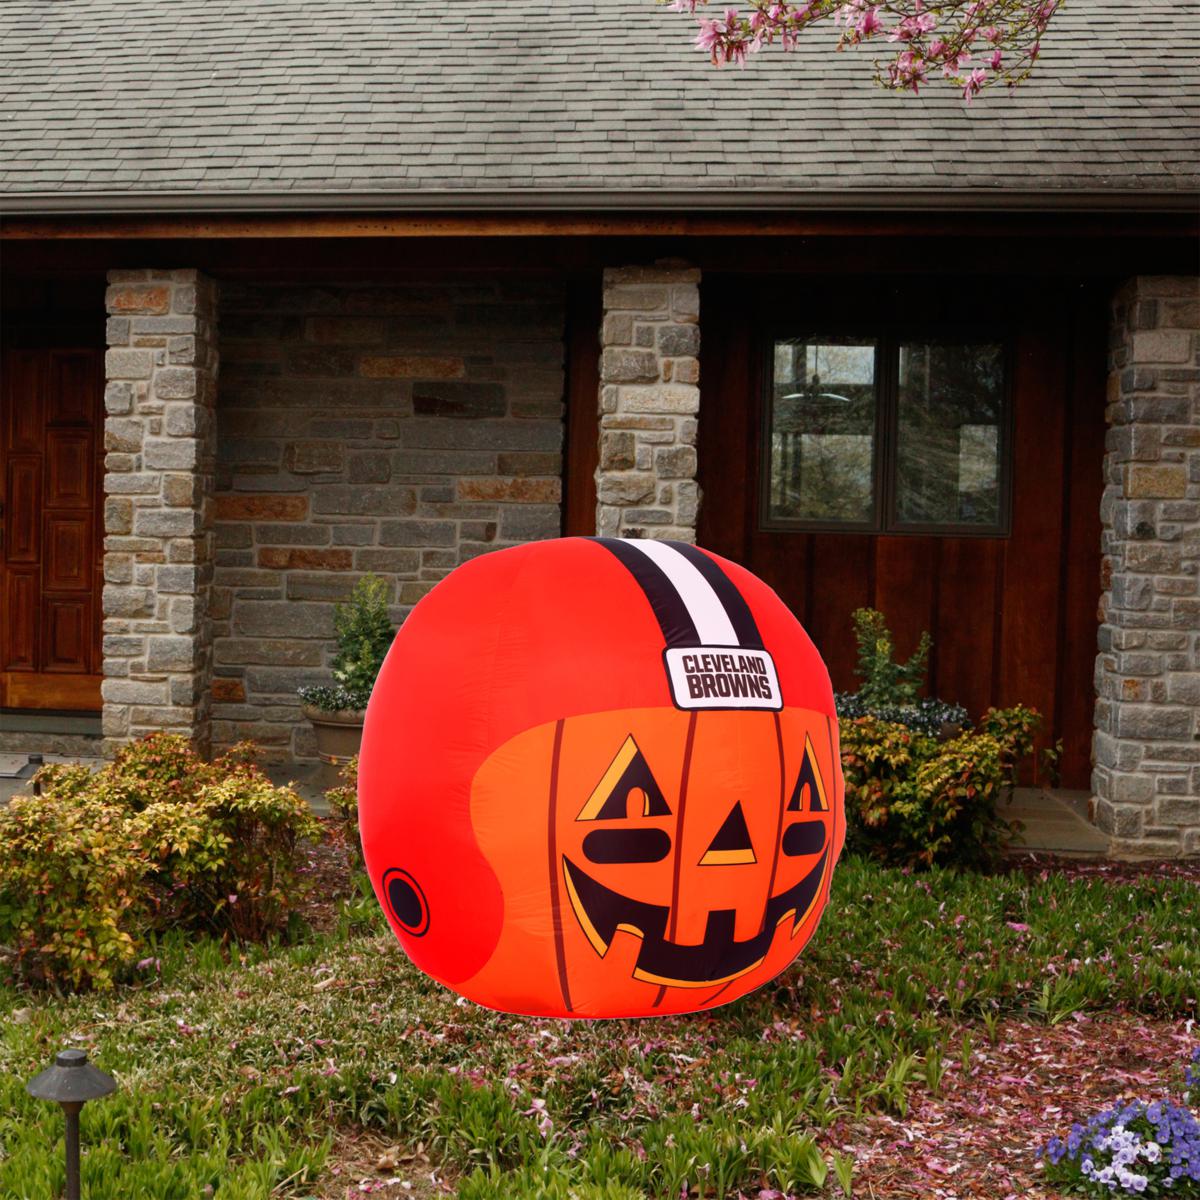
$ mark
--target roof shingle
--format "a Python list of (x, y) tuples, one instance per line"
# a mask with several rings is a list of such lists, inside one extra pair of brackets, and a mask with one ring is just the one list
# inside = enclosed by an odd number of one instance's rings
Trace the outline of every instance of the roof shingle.
[(0, 195), (49, 194), (428, 193), (517, 190), (730, 193), (769, 189), (794, 193), (1008, 189), (1019, 192), (1190, 192), (1200, 187), (1200, 24), (1192, 0), (1072, 0), (1053, 21), (1036, 74), (1013, 95), (988, 94), (968, 109), (943, 85), (917, 97), (891, 95), (871, 83), (870, 48), (835, 55), (833, 29), (812, 28), (796, 53), (763, 52), (743, 71), (714, 71), (692, 46), (690, 21), (647, 0), (500, 0), (483, 8), (417, 0), (125, 0), (0, 0), (0, 38), (6, 66), (0, 84)]

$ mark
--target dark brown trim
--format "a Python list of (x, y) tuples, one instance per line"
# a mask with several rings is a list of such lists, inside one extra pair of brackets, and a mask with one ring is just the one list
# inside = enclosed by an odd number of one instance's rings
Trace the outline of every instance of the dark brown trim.
[(786, 235), (812, 237), (851, 235), (879, 237), (934, 236), (1138, 236), (1161, 237), (1195, 236), (1200, 196), (1173, 192), (1160, 207), (1147, 195), (1109, 197), (1111, 208), (1079, 196), (1073, 204), (1019, 203), (1016, 195), (988, 193), (988, 204), (973, 205), (963, 192), (937, 208), (917, 205), (900, 206), (824, 197), (817, 203), (801, 204), (794, 199), (740, 209), (730, 202), (723, 210), (682, 203), (622, 211), (595, 206), (562, 211), (540, 210), (533, 204), (496, 211), (373, 210), (364, 212), (320, 211), (319, 204), (300, 211), (206, 211), (197, 207), (175, 211), (54, 211), (47, 203), (31, 201), (22, 207), (0, 198), (0, 238), (11, 240), (113, 239), (392, 238), (595, 236), (765, 237)]
[(557, 971), (561, 994), (567, 1013), (573, 1012), (566, 961), (562, 915), (560, 881), (561, 864), (557, 846), (557, 828), (558, 782), (565, 720), (561, 719), (556, 722), (552, 754), (549, 794), (548, 842), (552, 921), (554, 934)]
[(149, 191), (31, 192), (0, 194), (0, 212), (31, 214), (300, 213), (366, 214), (376, 212), (433, 214), (592, 213), (839, 211), (1132, 211), (1194, 211), (1200, 202), (1200, 192), (1185, 187), (1159, 188), (1140, 186), (1100, 189), (1053, 189), (966, 186), (934, 188), (710, 188), (691, 189), (574, 187), (570, 188), (370, 190), (167, 190)]
[[(782, 841), (785, 812), (788, 800), (787, 791), (786, 756), (779, 712), (772, 712), (776, 737), (779, 775), (779, 803), (776, 834), (773, 844), (775, 851), (772, 863), (766, 895), (768, 904), (774, 893), (779, 857), (779, 850)], [(764, 929), (766, 920), (767, 906), (764, 910)]]
[[(668, 930), (666, 936), (668, 941), (674, 941), (677, 933), (678, 917), (678, 904), (681, 881), (682, 848), (685, 811), (698, 714), (697, 710), (692, 710), (689, 715), (675, 824), (676, 832), (672, 873), (672, 889)], [(665, 984), (660, 986), (652, 1005), (656, 1009), (666, 996), (667, 988)]]
[(598, 273), (572, 282), (568, 294), (566, 330), (565, 428), (563, 466), (563, 533), (567, 536), (590, 536), (596, 533), (596, 472), (599, 462), (599, 394), (600, 326), (602, 318), (602, 279)]

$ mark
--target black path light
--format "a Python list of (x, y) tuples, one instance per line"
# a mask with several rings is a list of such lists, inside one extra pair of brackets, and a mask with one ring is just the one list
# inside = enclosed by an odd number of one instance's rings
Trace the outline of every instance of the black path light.
[(43, 1071), (27, 1084), (27, 1092), (34, 1098), (58, 1103), (63, 1108), (66, 1124), (66, 1200), (80, 1200), (80, 1111), (87, 1101), (100, 1098), (114, 1091), (117, 1085), (111, 1077), (90, 1064), (84, 1050), (68, 1049), (58, 1053), (52, 1066)]

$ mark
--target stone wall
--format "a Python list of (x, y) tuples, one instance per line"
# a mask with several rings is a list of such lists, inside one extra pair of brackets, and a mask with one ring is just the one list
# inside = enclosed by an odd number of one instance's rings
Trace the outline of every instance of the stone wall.
[(1113, 836), (1113, 852), (1164, 855), (1200, 852), (1200, 368), (1200, 296), (1195, 278), (1142, 276), (1127, 283), (1115, 296), (1111, 346), (1103, 524), (1103, 571), (1098, 661), (1094, 785), (1097, 823)]
[(334, 606), (367, 571), (390, 581), (396, 621), (456, 564), (499, 546), (558, 535), (560, 528), (564, 298), (558, 283), (508, 278), (377, 286), (284, 287), (225, 285), (222, 301), (222, 374), (219, 422), (216, 515), (214, 734), (219, 746), (249, 736), (277, 754), (313, 755), (310, 730), (298, 712), (297, 686), (329, 681)]
[(184, 733), (203, 751), (209, 747), (209, 682), (212, 671), (209, 605), (212, 570), (211, 497), (214, 466), (214, 409), (217, 373), (215, 284), (192, 269), (172, 271), (114, 271), (109, 275), (105, 406), (105, 543), (103, 609), (103, 729), (109, 746), (159, 728)]
[(600, 458), (597, 473), (597, 532), (603, 536), (694, 540), (700, 495), (697, 481), (697, 415), (699, 411), (699, 271), (680, 264), (661, 263), (654, 266), (608, 269), (604, 273), (600, 403)]

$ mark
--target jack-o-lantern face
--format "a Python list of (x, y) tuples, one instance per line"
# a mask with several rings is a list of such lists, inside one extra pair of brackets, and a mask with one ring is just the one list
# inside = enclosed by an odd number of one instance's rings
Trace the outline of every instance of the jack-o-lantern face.
[(817, 926), (844, 836), (836, 722), (828, 676), (803, 631), (772, 591), (749, 574), (690, 545), (570, 539), (499, 552), (462, 566), (419, 604), (398, 635), (370, 701), (360, 766), (360, 819), (368, 870), (396, 935), (418, 966), (472, 999), (504, 1010), (541, 1015), (614, 1017), (692, 1011), (727, 1002), (769, 980), (793, 962)]
[[(617, 1002), (624, 1012), (671, 1012), (706, 1006), (764, 983), (795, 957), (815, 927), (815, 910), (829, 883), (834, 817), (824, 784), (832, 748), (829, 719), (810, 713), (682, 712), (651, 708), (569, 718), (525, 732), (498, 749), (478, 773), (472, 790), (471, 815), (480, 849), (497, 873), (504, 893), (532, 894), (534, 871), (544, 875), (539, 899), (553, 916), (555, 949), (553, 981), (568, 1009), (588, 1012)], [(469, 985), (486, 989), (491, 975), (512, 978), (518, 966), (533, 984), (539, 930), (517, 920), (507, 923), (494, 956)], [(527, 814), (541, 800), (546, 823), (543, 836), (532, 840), (513, 806)]]

